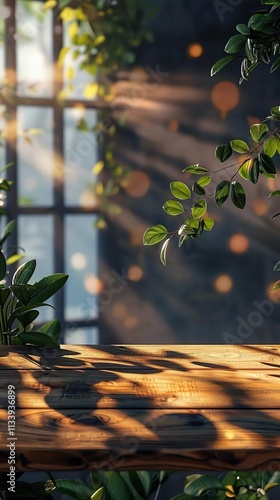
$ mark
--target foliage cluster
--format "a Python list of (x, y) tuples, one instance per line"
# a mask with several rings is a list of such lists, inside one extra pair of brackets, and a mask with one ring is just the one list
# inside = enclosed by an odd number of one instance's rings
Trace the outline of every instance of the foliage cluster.
[[(54, 480), (50, 473), (48, 479), (31, 484), (20, 480), (22, 473), (18, 473), (16, 494), (8, 492), (4, 500), (19, 500), (23, 498), (42, 500), (51, 500), (53, 492), (57, 491), (77, 500), (149, 500), (154, 493), (156, 500), (160, 498), (161, 487), (171, 474), (167, 472), (127, 471), (122, 472), (108, 471), (90, 472), (91, 485), (78, 481), (63, 479)], [(187, 476), (182, 493), (171, 498), (170, 500), (189, 500), (199, 497), (210, 500), (227, 500), (231, 498), (238, 500), (268, 500), (268, 491), (280, 485), (280, 472), (239, 472), (233, 471), (224, 474), (218, 478), (214, 476), (196, 474)], [(2, 473), (0, 479), (5, 485), (5, 479)]]
[[(211, 187), (212, 177), (204, 166), (197, 164), (186, 167), (183, 172), (199, 175), (198, 180), (194, 181), (191, 187), (180, 181), (171, 182), (170, 187), (171, 192), (175, 199), (167, 200), (163, 205), (164, 212), (172, 216), (183, 216), (185, 220), (176, 231), (169, 231), (161, 223), (146, 229), (143, 239), (145, 245), (154, 245), (164, 240), (160, 253), (161, 262), (166, 265), (167, 248), (171, 239), (177, 234), (179, 248), (190, 238), (199, 238), (206, 231), (211, 231), (215, 223), (207, 214), (209, 198), (214, 197), (217, 206), (221, 207), (229, 198), (238, 209), (244, 209), (246, 202), (246, 193), (242, 183), (235, 179), (238, 177), (257, 185), (260, 175), (274, 179), (278, 176), (273, 157), (280, 154), (280, 106), (275, 106), (270, 109), (270, 115), (261, 123), (254, 123), (250, 129), (250, 145), (241, 139), (233, 139), (229, 143), (216, 146), (215, 157), (219, 162), (227, 164), (217, 172), (231, 170), (231, 174)], [(224, 49), (229, 55), (216, 62), (211, 69), (212, 77), (236, 58), (242, 58), (240, 83), (247, 79), (249, 75), (259, 64), (264, 63), (271, 66), (269, 71), (273, 72), (280, 67), (280, 21), (279, 15), (280, 0), (262, 0), (262, 4), (268, 5), (270, 9), (263, 9), (253, 13), (247, 24), (238, 24), (236, 28), (239, 34), (231, 36)], [(280, 189), (270, 193), (269, 197), (280, 196)], [(234, 161), (227, 163), (234, 152)], [(275, 270), (279, 270), (280, 263), (276, 263)], [(276, 282), (274, 289), (279, 288), (280, 284)], [(182, 201), (187, 201), (187, 205), (183, 205)], [(273, 217), (277, 217), (280, 213), (276, 213)]]
[[(58, 320), (53, 320), (46, 323), (36, 330), (33, 329), (33, 323), (38, 318), (39, 314), (38, 308), (49, 306), (45, 301), (53, 295), (64, 285), (68, 278), (66, 274), (58, 273), (47, 276), (38, 281), (33, 284), (28, 283), (36, 270), (36, 260), (32, 259), (24, 263), (15, 271), (10, 284), (8, 284), (9, 274), (7, 268), (10, 264), (14, 263), (22, 258), (25, 255), (21, 253), (14, 253), (6, 258), (4, 250), (7, 245), (8, 240), (15, 228), (15, 221), (11, 221), (4, 225), (0, 238), (0, 345), (18, 345), (29, 344), (44, 347), (59, 347), (58, 341), (61, 330), (61, 326)], [(11, 182), (2, 177), (0, 180), (0, 191), (9, 192), (11, 187)], [(7, 211), (4, 207), (0, 207), (0, 219), (7, 217)], [(2, 170), (3, 171), (10, 165), (6, 165)], [(8, 247), (5, 251), (10, 251)]]
[[(165, 240), (160, 253), (161, 262), (165, 265), (167, 248), (171, 239), (177, 234), (179, 247), (190, 238), (199, 238), (205, 231), (211, 231), (215, 221), (206, 215), (210, 197), (214, 197), (217, 207), (221, 207), (229, 198), (238, 209), (243, 209), (246, 204), (246, 195), (244, 186), (235, 178), (239, 177), (254, 184), (258, 182), (260, 175), (274, 179), (277, 175), (275, 163), (272, 158), (280, 153), (280, 105), (270, 109), (270, 114), (264, 122), (251, 125), (250, 134), (252, 145), (248, 145), (245, 141), (238, 139), (231, 140), (228, 144), (223, 144), (216, 147), (215, 158), (223, 164), (229, 160), (234, 152), (236, 158), (221, 170), (234, 169), (229, 177), (220, 181), (211, 189), (212, 177), (204, 166), (197, 164), (186, 167), (183, 172), (196, 175), (198, 179), (193, 181), (191, 187), (180, 181), (171, 182), (170, 190), (175, 199), (167, 200), (163, 205), (164, 211), (171, 216), (188, 216), (176, 232), (169, 232), (164, 225), (156, 225), (147, 229), (144, 235), (144, 245), (153, 245)], [(269, 197), (280, 196), (280, 189), (270, 193)], [(184, 206), (182, 202), (188, 203)]]

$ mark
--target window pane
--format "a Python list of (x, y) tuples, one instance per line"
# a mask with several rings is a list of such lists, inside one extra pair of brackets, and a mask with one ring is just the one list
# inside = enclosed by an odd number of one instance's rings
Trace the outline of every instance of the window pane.
[(53, 168), (53, 110), (50, 108), (44, 108), (32, 106), (18, 106), (18, 136), (17, 149), (18, 153), (19, 205), (31, 205), (48, 206), (53, 204), (53, 186), (52, 182)]
[[(63, 95), (69, 99), (78, 99), (80, 100), (85, 99), (86, 89), (87, 84), (92, 84), (95, 77), (87, 72), (87, 71), (79, 69), (82, 61), (84, 60), (84, 56), (80, 56), (73, 58), (73, 54), (76, 50), (76, 46), (75, 49), (71, 48), (66, 54), (64, 58), (63, 65), (64, 88)], [(68, 35), (68, 30), (72, 23), (64, 23), (63, 30), (64, 44), (65, 48), (71, 46), (71, 42)], [(94, 99), (91, 95), (90, 100)]]
[(3, 5), (3, 0), (1, 0), (0, 3), (0, 79), (1, 81), (3, 77), (4, 63), (4, 45), (5, 25), (5, 19), (9, 17), (10, 11), (9, 7)]
[[(53, 250), (52, 246), (54, 240), (53, 221), (51, 216), (22, 216), (24, 215), (18, 217), (19, 246), (23, 248), (27, 257), (24, 261), (34, 259), (37, 261), (37, 266), (31, 281), (33, 283), (52, 273), (54, 268), (53, 259)], [(53, 318), (55, 314), (53, 308), (42, 307), (39, 318), (38, 318), (40, 322), (49, 320)], [(53, 304), (53, 297), (47, 301), (49, 304)]]
[[(10, 13), (10, 10), (8, 6), (5, 6), (3, 0), (0, 0), (0, 80), (1, 86), (4, 79), (4, 48), (5, 26), (5, 19), (9, 17)], [(7, 108), (2, 104), (0, 98), (0, 169), (5, 163), (5, 142), (2, 134), (5, 128), (5, 120), (4, 115)], [(3, 92), (2, 88), (0, 92)]]
[(64, 134), (65, 144), (64, 151), (65, 173), (65, 201), (66, 205), (78, 205), (88, 207), (94, 207), (96, 203), (93, 194), (93, 190), (91, 187), (95, 181), (95, 177), (92, 172), (92, 168), (97, 160), (97, 145), (96, 136), (93, 131), (80, 130), (76, 127), (83, 119), (82, 123), (86, 124), (89, 129), (93, 128), (96, 122), (96, 111), (92, 110), (86, 110), (78, 108), (66, 109), (64, 113)]
[(84, 344), (95, 345), (99, 343), (99, 330), (96, 326), (91, 328), (73, 328), (66, 330), (64, 340), (65, 344)]
[(2, 134), (5, 129), (6, 123), (5, 116), (6, 108), (4, 105), (0, 105), (0, 168), (3, 167), (6, 162), (5, 140)]
[(66, 273), (70, 275), (69, 279), (66, 285), (66, 320), (71, 320), (80, 319), (87, 320), (96, 318), (98, 313), (97, 296), (102, 287), (101, 283), (97, 276), (97, 232), (93, 226), (96, 218), (91, 215), (75, 215), (71, 216), (66, 216), (65, 227), (65, 245)]
[(24, 96), (51, 96), (53, 91), (52, 86), (52, 75), (53, 71), (52, 66), (52, 15), (50, 11), (44, 14), (43, 7), (43, 2), (27, 2), (23, 0), (16, 1), (17, 48), (16, 52), (17, 60), (18, 82), (18, 94)]

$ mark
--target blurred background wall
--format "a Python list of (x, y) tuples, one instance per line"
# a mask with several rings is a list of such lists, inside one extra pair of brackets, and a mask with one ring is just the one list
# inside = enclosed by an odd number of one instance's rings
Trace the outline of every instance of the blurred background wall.
[[(277, 294), (270, 294), (271, 283), (278, 278), (272, 269), (279, 256), (279, 222), (270, 220), (277, 207), (266, 198), (270, 189), (278, 186), (278, 180), (264, 179), (257, 187), (245, 182), (248, 195), (247, 207), (244, 212), (232, 206), (230, 202), (218, 209), (210, 202), (209, 215), (215, 219), (216, 225), (212, 232), (195, 241), (188, 242), (179, 250), (172, 241), (169, 248), (166, 269), (159, 261), (159, 247), (142, 247), (142, 234), (149, 225), (161, 223), (174, 230), (180, 225), (179, 218), (167, 216), (161, 208), (163, 202), (170, 198), (169, 182), (175, 180), (189, 181), (188, 174), (181, 174), (183, 168), (197, 162), (210, 169), (214, 180), (222, 180), (227, 172), (214, 172), (222, 166), (214, 158), (215, 147), (237, 137), (247, 141), (250, 125), (266, 117), (270, 107), (277, 103), (279, 85), (276, 74), (270, 75), (266, 67), (258, 68), (250, 80), (239, 86), (239, 64), (234, 62), (211, 79), (210, 70), (213, 63), (224, 55), (223, 48), (229, 36), (235, 33), (235, 25), (240, 22), (247, 22), (250, 15), (260, 4), (255, 1), (235, 1), (236, 7), (217, 8), (219, 3), (202, 0), (166, 0), (161, 2), (162, 8), (151, 24), (156, 42), (139, 47), (137, 61), (133, 70), (120, 74), (117, 84), (118, 99), (125, 118), (118, 140), (117, 152), (119, 159), (133, 168), (124, 194), (117, 199), (123, 211), (109, 223), (109, 230), (101, 236), (101, 276), (105, 289), (100, 295), (101, 307), (101, 335), (104, 342), (155, 343), (258, 343), (277, 342), (280, 312)], [(112, 294), (112, 299), (107, 306), (106, 282), (109, 283), (110, 269), (115, 269), (122, 276), (124, 283), (121, 293)], [(266, 300), (267, 315), (259, 311), (255, 301), (259, 304)]]

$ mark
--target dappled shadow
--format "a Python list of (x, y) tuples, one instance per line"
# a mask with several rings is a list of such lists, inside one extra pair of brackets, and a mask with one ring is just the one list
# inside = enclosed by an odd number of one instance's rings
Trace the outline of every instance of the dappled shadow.
[[(150, 467), (153, 458), (160, 467), (170, 461), (170, 468), (200, 467), (212, 469), (229, 468), (236, 464), (240, 468), (250, 468), (255, 453), (262, 450), (262, 459), (258, 458), (258, 466), (267, 465), (268, 453), (271, 459), (276, 456), (280, 426), (280, 412), (277, 403), (280, 390), (280, 382), (269, 382), (269, 376), (278, 374), (259, 367), (275, 355), (273, 351), (256, 349), (255, 361), (250, 368), (250, 361), (242, 367), (242, 354), (247, 352), (247, 346), (231, 346), (234, 356), (217, 356), (217, 363), (207, 362), (207, 348), (170, 347), (145, 346), (64, 346), (55, 352), (33, 348), (23, 350), (22, 361), (17, 361), (21, 369), (3, 370), (17, 386), (17, 415), (19, 467), (29, 470), (44, 468), (50, 470), (93, 468), (122, 469)], [(5, 410), (1, 415), (1, 433), (6, 431)], [(7, 383), (1, 377), (1, 388), (2, 400)], [(2, 464), (7, 454), (2, 451)]]

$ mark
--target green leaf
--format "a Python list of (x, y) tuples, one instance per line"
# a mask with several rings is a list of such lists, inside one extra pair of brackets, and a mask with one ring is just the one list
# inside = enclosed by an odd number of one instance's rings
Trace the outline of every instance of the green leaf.
[(170, 189), (172, 194), (177, 198), (181, 200), (183, 200), (187, 199), (191, 197), (191, 192), (188, 186), (184, 183), (179, 181), (175, 181), (170, 183)]
[(152, 226), (146, 230), (143, 236), (143, 241), (144, 245), (150, 245), (148, 246), (154, 245), (162, 241), (168, 234), (168, 232), (166, 228), (162, 225), (154, 225), (156, 226)]
[(44, 302), (50, 297), (56, 293), (66, 282), (68, 278), (68, 275), (63, 273), (55, 273), (44, 278), (32, 285), (34, 292), (31, 296), (29, 303), (32, 304), (40, 302)]
[(31, 323), (33, 323), (35, 320), (39, 315), (39, 311), (35, 310), (31, 310), (23, 313), (17, 317), (18, 321), (20, 321), (25, 330)]
[(184, 209), (181, 203), (175, 200), (169, 200), (165, 202), (162, 208), (164, 209), (164, 211), (170, 215), (175, 216), (182, 214), (184, 211)]
[(275, 134), (275, 137), (277, 141), (277, 151), (280, 155), (280, 137), (278, 133), (276, 136)]
[(274, 62), (271, 66), (270, 72), (272, 73), (273, 72), (277, 70), (278, 68), (279, 70), (280, 64), (280, 55)]
[(211, 183), (212, 178), (209, 174), (208, 176), (204, 176), (200, 178), (197, 182), (197, 184), (201, 186), (202, 187), (204, 187)]
[(272, 5), (276, 5), (280, 6), (280, 0), (261, 0), (262, 5), (263, 4)]
[(102, 488), (99, 488), (96, 492), (91, 495), (90, 500), (101, 500), (103, 499), (104, 487), (100, 487)]
[(7, 497), (9, 500), (14, 498), (15, 500), (24, 499), (30, 500), (33, 499), (40, 500), (52, 498), (50, 496), (51, 492), (55, 491), (56, 487), (53, 481), (48, 479), (48, 480), (30, 483), (25, 482), (16, 480), (16, 494), (10, 493)]
[(2, 247), (3, 244), (10, 235), (14, 231), (16, 223), (15, 220), (13, 220), (9, 222), (4, 228), (1, 235), (1, 239), (0, 243)]
[(260, 170), (260, 165), (258, 157), (253, 160), (253, 162), (250, 169), (249, 170), (249, 179), (252, 183), (256, 184), (258, 181)]
[(7, 265), (9, 265), (13, 264), (17, 262), (26, 256), (24, 255), (26, 254), (20, 253), (22, 254), (16, 254), (10, 255), (7, 259)]
[(195, 478), (186, 484), (184, 490), (185, 493), (191, 496), (202, 496), (206, 493), (210, 492), (212, 490), (223, 490), (224, 492), (224, 487), (222, 482), (217, 478), (213, 476), (207, 475)]
[(38, 330), (38, 332), (40, 332), (44, 333), (50, 337), (52, 337), (56, 342), (57, 340), (58, 342), (61, 331), (61, 325), (59, 321), (55, 319), (48, 322), (41, 326)]
[(2, 178), (0, 178), (0, 190), (9, 191), (10, 191), (10, 184), (6, 179)]
[(204, 224), (204, 219), (199, 222), (199, 227), (196, 233), (195, 237), (198, 237), (196, 238), (200, 237), (203, 232), (205, 223)]
[(79, 131), (83, 131), (86, 132), (90, 130), (86, 121), (83, 117), (79, 122), (77, 126), (77, 128)]
[(208, 217), (204, 218), (204, 229), (208, 231), (211, 231), (214, 225), (214, 220), (211, 218)]
[(86, 484), (82, 482), (75, 480), (56, 479), (56, 483), (57, 489), (59, 492), (78, 500), (87, 500), (91, 497), (93, 492), (91, 488)]
[(246, 180), (249, 180), (250, 171), (251, 169), (252, 159), (250, 158), (242, 163), (241, 167), (239, 168), (238, 172), (241, 177)]
[(242, 34), (246, 36), (250, 35), (250, 31), (249, 27), (245, 24), (240, 24), (236, 25), (237, 32), (238, 31)]
[(22, 342), (24, 345), (28, 344), (35, 345), (39, 347), (47, 347), (54, 348), (52, 347), (58, 348), (60, 347), (58, 342), (57, 342), (52, 338), (45, 334), (37, 331), (32, 331), (28, 332), (24, 332), (17, 334), (14, 338), (18, 337)]
[(146, 492), (143, 486), (141, 478), (138, 472), (134, 471), (121, 471), (123, 472), (119, 472), (119, 474), (124, 481), (132, 496), (133, 500), (142, 500), (146, 498), (147, 498)]
[(280, 288), (280, 281), (278, 281), (273, 285), (272, 290), (272, 292)]
[(280, 190), (276, 190), (274, 191), (269, 194), (268, 198), (278, 196), (280, 196)]
[(207, 209), (207, 205), (206, 200), (202, 199), (198, 199), (193, 205), (191, 210), (192, 212), (193, 217), (196, 219), (198, 219), (204, 215)]
[(202, 187), (197, 183), (199, 182), (194, 182), (192, 188), (193, 192), (198, 195), (201, 196), (201, 195), (205, 195), (206, 193), (203, 187)]
[(246, 36), (245, 36), (242, 34), (237, 34), (230, 37), (224, 49), (226, 53), (232, 54), (236, 53), (244, 47), (246, 42)]
[(21, 284), (22, 285), (11, 285), (11, 287), (10, 287), (13, 293), (18, 300), (20, 302), (24, 305), (26, 305), (29, 303), (30, 295), (29, 290), (25, 285)]
[(32, 276), (36, 268), (36, 261), (37, 260), (33, 259), (24, 263), (18, 268), (13, 277), (12, 282), (13, 285), (23, 284), (27, 284), (30, 279)]
[(6, 170), (15, 164), (12, 162), (9, 163), (0, 168), (0, 172), (2, 172)]
[(221, 181), (216, 187), (214, 195), (215, 195), (215, 198), (216, 204), (218, 207), (222, 205), (227, 199), (229, 195), (230, 191), (230, 182), (225, 180), (226, 181)]
[(202, 174), (207, 173), (208, 171), (206, 168), (202, 167), (198, 164), (197, 164), (186, 167), (183, 171), (184, 172), (188, 172), (199, 175)]
[(244, 190), (242, 186), (239, 182), (235, 181), (234, 180), (231, 184), (231, 198), (233, 203), (237, 208), (242, 209), (245, 207), (246, 203), (246, 195)]
[(0, 249), (0, 280), (3, 280), (5, 278), (6, 274), (6, 260), (4, 255), (2, 251)]
[(220, 59), (212, 66), (211, 71), (211, 76), (213, 76), (216, 74), (233, 60), (235, 59), (235, 56), (227, 56)]
[(253, 124), (250, 129), (250, 134), (253, 140), (257, 143), (261, 141), (268, 131), (269, 130), (267, 125), (263, 123), (259, 123), (261, 124)]
[(102, 33), (101, 35), (99, 35), (95, 38), (93, 43), (93, 47), (97, 47), (99, 45), (105, 42), (106, 38)]
[[(191, 235), (188, 230), (187, 232), (183, 231), (182, 231), (180, 234), (180, 236), (178, 244), (179, 248), (183, 245), (183, 243), (191, 237)], [(193, 231), (193, 234), (195, 234), (195, 231)]]
[(0, 306), (3, 307), (7, 300), (11, 295), (11, 293), (10, 289), (4, 288), (2, 289), (0, 289)]
[(280, 106), (275, 106), (270, 109), (270, 112), (273, 118), (277, 120), (280, 120)]
[(255, 31), (257, 31), (268, 34), (272, 34), (274, 29), (273, 27), (274, 21), (274, 19), (272, 15), (264, 13), (255, 13), (255, 14), (251, 16), (248, 22), (249, 29), (250, 28), (251, 28)]
[(148, 471), (138, 471), (137, 474), (142, 484), (142, 487), (144, 491), (144, 496), (146, 496), (148, 498), (152, 491), (152, 480), (150, 475)]
[(244, 141), (240, 140), (231, 140), (230, 143), (231, 147), (235, 152), (243, 154), (249, 152), (249, 147)]
[(266, 140), (263, 146), (263, 152), (271, 158), (274, 156), (277, 151), (278, 142), (276, 137), (274, 136), (272, 136)]
[(166, 266), (166, 257), (168, 245), (169, 243), (171, 238), (169, 238), (163, 243), (160, 254), (160, 259), (163, 265)]
[(215, 154), (216, 159), (220, 161), (222, 163), (226, 161), (231, 157), (232, 153), (232, 148), (230, 144), (224, 144), (216, 147)]
[(273, 271), (280, 271), (280, 261), (278, 261), (277, 264), (276, 263), (273, 269)]
[(119, 500), (133, 500), (129, 490), (126, 485), (126, 484), (122, 478), (118, 473), (114, 471), (109, 471), (105, 472), (100, 470), (99, 474), (102, 478), (102, 480), (105, 489), (108, 494), (110, 499)]
[[(272, 473), (272, 477), (271, 475), (267, 481), (267, 485), (272, 484), (270, 483), (277, 484), (275, 483), (280, 484), (280, 472), (278, 471), (276, 471)], [(280, 2), (280, 0), (279, 0), (279, 4)]]
[(199, 221), (195, 218), (191, 216), (187, 220), (186, 218), (185, 225), (191, 228), (193, 228), (198, 229), (199, 225)]
[(269, 156), (264, 153), (259, 153), (258, 157), (260, 168), (260, 172), (264, 175), (274, 178), (276, 175), (276, 169), (272, 159)]

